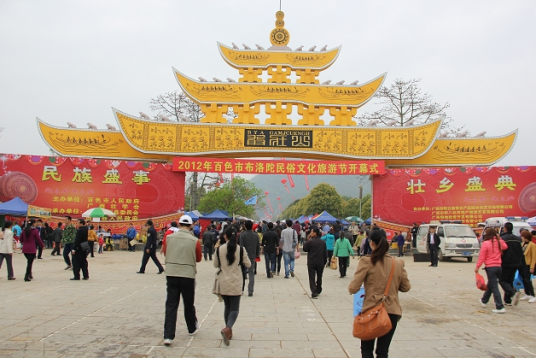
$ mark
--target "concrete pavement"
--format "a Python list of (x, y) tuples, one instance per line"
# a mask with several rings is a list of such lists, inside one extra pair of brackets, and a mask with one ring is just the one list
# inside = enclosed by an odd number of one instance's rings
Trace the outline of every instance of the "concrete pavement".
[[(125, 358), (196, 357), (360, 357), (359, 340), (352, 337), (352, 297), (346, 292), (351, 277), (340, 279), (337, 271), (325, 270), (323, 294), (317, 299), (310, 299), (305, 256), (297, 260), (296, 277), (285, 280), (283, 275), (267, 280), (263, 261), (259, 265), (253, 297), (242, 296), (239, 316), (233, 331), (234, 336), (229, 347), (224, 346), (219, 332), (223, 326), (223, 305), (211, 292), (215, 270), (209, 260), (198, 265), (196, 300), (197, 316), (201, 324), (200, 332), (194, 337), (188, 336), (180, 306), (176, 337), (171, 347), (163, 346), (163, 327), (165, 295), (165, 275), (157, 275), (157, 267), (150, 261), (144, 275), (136, 274), (141, 261), (141, 252), (132, 253), (123, 251), (106, 252), (89, 259), (90, 281), (70, 281), (72, 271), (64, 271), (63, 257), (50, 257), (50, 249), (43, 253), (44, 259), (35, 261), (33, 282), (23, 282), (26, 260), (22, 254), (15, 254), (14, 263), (17, 280), (8, 282), (5, 265), (0, 271), (0, 357), (119, 357)], [(427, 263), (414, 263), (410, 255), (405, 260), (412, 287), (411, 292), (399, 294), (404, 315), (398, 326), (390, 351), (390, 357), (536, 357), (536, 305), (523, 301), (516, 307), (508, 307), (505, 315), (491, 314), (492, 304), (487, 308), (480, 307), (478, 300), (481, 295), (474, 283), (474, 264), (463, 260), (440, 263), (438, 268), (430, 268)], [(358, 265), (356, 260), (350, 260), (349, 276)]]

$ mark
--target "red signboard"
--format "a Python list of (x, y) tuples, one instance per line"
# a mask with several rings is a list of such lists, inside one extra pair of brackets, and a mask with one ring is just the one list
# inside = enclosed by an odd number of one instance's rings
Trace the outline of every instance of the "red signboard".
[(409, 169), (387, 170), (385, 175), (373, 177), (373, 211), (375, 219), (403, 225), (419, 224), (433, 220), (460, 220), (473, 226), (489, 217), (520, 216), (536, 216), (536, 167), (474, 167), (469, 168)]
[(115, 212), (117, 216), (107, 220), (137, 220), (175, 213), (184, 208), (184, 194), (185, 174), (171, 171), (171, 165), (162, 164), (108, 160), (3, 154), (0, 158), (0, 201), (7, 201), (17, 196), (29, 204), (49, 208), (53, 216), (69, 216), (78, 217), (89, 208), (104, 207)]
[(277, 160), (248, 160), (226, 159), (203, 158), (193, 157), (177, 157), (173, 159), (173, 170), (182, 172), (189, 171), (217, 173), (271, 174), (335, 175), (374, 175), (383, 174), (385, 171), (384, 161), (299, 161)]

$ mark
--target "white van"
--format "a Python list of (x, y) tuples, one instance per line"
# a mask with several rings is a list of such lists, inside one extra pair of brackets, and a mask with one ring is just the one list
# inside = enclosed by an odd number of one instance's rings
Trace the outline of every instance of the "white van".
[(511, 216), (513, 217), (492, 217), (485, 220), (485, 227), (492, 227), (497, 229), (500, 228), (500, 234), (503, 234), (504, 230), (504, 223), (508, 222), (512, 223), (513, 227), (513, 234), (520, 237), (520, 232), (522, 229), (526, 229), (530, 231), (532, 230), (532, 227), (527, 223), (528, 217)]
[(472, 262), (473, 257), (478, 257), (480, 249), (480, 245), (475, 233), (469, 225), (461, 224), (461, 221), (443, 221), (435, 223), (422, 224), (417, 233), (417, 250), (421, 253), (429, 253), (427, 242), (427, 236), (430, 226), (436, 227), (436, 232), (440, 238), (441, 242), (438, 252), (438, 257), (440, 261), (444, 261), (453, 257), (460, 257), (467, 258), (468, 262)]

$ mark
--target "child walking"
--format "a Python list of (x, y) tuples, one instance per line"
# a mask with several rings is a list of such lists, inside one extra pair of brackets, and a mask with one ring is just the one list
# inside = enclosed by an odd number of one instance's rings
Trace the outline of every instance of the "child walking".
[(100, 254), (104, 253), (103, 252), (103, 250), (104, 240), (102, 235), (99, 235), (98, 242), (99, 247), (98, 252)]

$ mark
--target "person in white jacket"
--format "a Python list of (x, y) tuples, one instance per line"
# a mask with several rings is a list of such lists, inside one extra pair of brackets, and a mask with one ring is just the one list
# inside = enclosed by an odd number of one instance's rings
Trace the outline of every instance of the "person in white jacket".
[(8, 275), (8, 280), (15, 280), (12, 263), (12, 258), (14, 242), (14, 235), (11, 229), (12, 225), (12, 221), (5, 221), (5, 229), (3, 233), (0, 238), (0, 269), (5, 258), (6, 262)]

